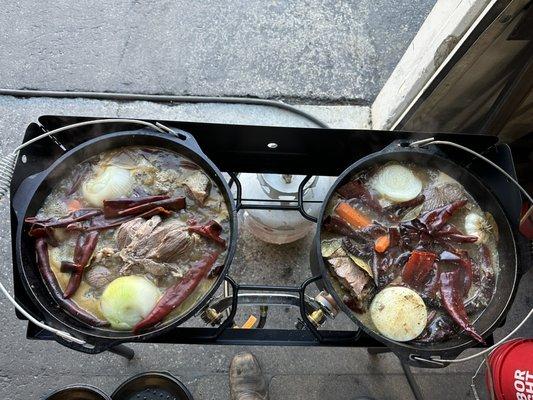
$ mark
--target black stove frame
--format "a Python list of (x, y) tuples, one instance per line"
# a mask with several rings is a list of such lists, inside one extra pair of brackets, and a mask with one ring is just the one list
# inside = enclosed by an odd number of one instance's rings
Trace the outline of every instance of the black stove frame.
[[(237, 173), (241, 172), (291, 174), (306, 175), (308, 180), (313, 175), (336, 176), (358, 159), (370, 153), (378, 151), (395, 140), (416, 140), (430, 137), (457, 142), (481, 153), (516, 177), (510, 147), (498, 142), (497, 137), (485, 135), (455, 134), (434, 134), (407, 132), (233, 125), (197, 122), (145, 120), (153, 123), (160, 122), (171, 128), (183, 129), (193, 135), (206, 155), (224, 172), (228, 173), (237, 190), (236, 209), (279, 209), (299, 211), (305, 218), (317, 222), (314, 218), (304, 212), (303, 188), (307, 179), (300, 186), (298, 203), (293, 205), (260, 204), (254, 199), (243, 199)], [(165, 343), (260, 345), (343, 346), (368, 348), (371, 354), (386, 352), (387, 348), (361, 331), (336, 331), (317, 329), (309, 319), (306, 311), (305, 290), (307, 286), (320, 280), (320, 276), (309, 277), (298, 286), (282, 287), (240, 284), (228, 276), (226, 280), (232, 288), (232, 307), (229, 315), (219, 327), (178, 327), (170, 333), (158, 337), (152, 342)], [(232, 329), (230, 325), (238, 307), (238, 292), (296, 293), (300, 299), (299, 305), (303, 329)], [(32, 162), (23, 163), (19, 156), (11, 184), (12, 195), (26, 177), (46, 168), (67, 150), (97, 136), (110, 132), (140, 129), (137, 125), (107, 123), (76, 128), (39, 141), (27, 147), (20, 153)], [(480, 161), (465, 153), (452, 148), (442, 148), (441, 152), (478, 176), (496, 195), (516, 231), (520, 213), (521, 199), (519, 191), (502, 176)], [(27, 127), (23, 143), (45, 132), (68, 125), (100, 117), (40, 116), (37, 123), (32, 123)], [(102, 349), (81, 349), (76, 345), (62, 340), (28, 322), (27, 339), (56, 340), (69, 347), (88, 353), (99, 353)], [(26, 292), (14, 267), (14, 287), (16, 299), (32, 314), (40, 316)], [(122, 344), (108, 350), (129, 358), (133, 357), (133, 351)], [(417, 398), (417, 387), (406, 365), (404, 370)], [(16, 219), (12, 213), (12, 243), (14, 243)], [(487, 341), (492, 344), (492, 335)]]

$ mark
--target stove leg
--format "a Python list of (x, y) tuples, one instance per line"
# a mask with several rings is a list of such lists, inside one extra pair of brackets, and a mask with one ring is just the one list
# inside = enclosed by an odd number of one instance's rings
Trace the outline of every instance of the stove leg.
[(376, 355), (390, 352), (391, 350), (386, 347), (371, 347), (367, 348), (367, 350), (370, 355)]
[[(416, 400), (424, 400), (419, 386), (408, 364), (403, 363), (400, 359), (401, 366), (410, 388)], [(391, 350), (386, 347), (370, 347), (366, 349), (370, 355), (376, 355), (391, 352)]]
[(423, 397), (421, 391), (409, 366), (409, 365), (406, 364), (400, 361), (403, 370), (407, 380), (415, 399), (418, 400), (423, 400)]
[(134, 358), (135, 354), (134, 350), (129, 347), (125, 346), (126, 345), (119, 344), (108, 349), (109, 352), (116, 354), (129, 360), (131, 360)]

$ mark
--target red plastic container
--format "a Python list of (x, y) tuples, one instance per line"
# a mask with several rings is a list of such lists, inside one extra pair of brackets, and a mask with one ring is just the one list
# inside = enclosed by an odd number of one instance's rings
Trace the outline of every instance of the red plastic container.
[[(499, 386), (499, 382), (494, 381), (495, 372), (499, 363), (501, 355), (510, 345), (519, 340), (522, 340), (519, 338), (517, 339), (513, 339), (509, 341), (504, 343), (496, 348), (495, 350), (491, 352), (488, 358), (489, 366), (486, 371), (485, 380), (487, 388), (491, 391), (491, 385), (493, 393), (497, 393)], [(489, 378), (489, 371), (492, 374)]]
[(492, 369), (493, 377), (493, 383), (495, 391), (497, 398), (501, 398), (501, 390), (499, 377), (500, 377), (501, 368), (502, 362), (507, 353), (519, 343), (525, 339), (520, 338), (511, 340), (500, 347), (499, 351), (496, 355), (494, 359), (494, 363), (491, 365)]
[[(489, 358), (490, 369), (492, 373), (492, 378), (495, 397), (500, 400), (529, 400), (533, 399), (533, 339), (528, 339), (520, 338), (507, 342), (500, 346), (493, 352)], [(487, 375), (487, 384), (490, 382)]]

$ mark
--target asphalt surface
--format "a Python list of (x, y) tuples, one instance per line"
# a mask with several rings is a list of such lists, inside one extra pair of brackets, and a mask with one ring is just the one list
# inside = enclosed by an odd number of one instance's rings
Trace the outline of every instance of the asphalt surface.
[(240, 0), (230, 2), (169, 0), (153, 2), (122, 0), (107, 2), (57, 0), (52, 3), (34, 0), (5, 1), (0, 10), (0, 25), (2, 29), (0, 87), (17, 89), (24, 88), (58, 90), (74, 90), (176, 94), (254, 96), (266, 98), (282, 98), (301, 103), (335, 103), (368, 104), (374, 99), (436, 1), (432, 0), (366, 0), (342, 2), (333, 0), (282, 1)]
[[(74, 352), (55, 343), (30, 341), (25, 338), (25, 322), (16, 319), (11, 305), (0, 296), (0, 399), (18, 400), (37, 399), (62, 386), (78, 383), (92, 384), (110, 393), (123, 381), (134, 374), (151, 370), (167, 370), (183, 380), (198, 400), (229, 399), (227, 371), (232, 356), (241, 350), (251, 350), (259, 358), (268, 381), (272, 400), (302, 399), (311, 400), (352, 400), (358, 396), (369, 395), (377, 399), (408, 399), (412, 396), (397, 359), (391, 354), (369, 356), (365, 349), (344, 348), (208, 346), (139, 344), (132, 346), (138, 355), (130, 362), (111, 354), (87, 355)], [(1, 153), (5, 154), (21, 142), (25, 127), (40, 115), (53, 114), (196, 120), (232, 123), (250, 123), (295, 126), (310, 126), (304, 120), (284, 112), (247, 106), (193, 105), (167, 106), (142, 102), (120, 103), (83, 100), (33, 99), (19, 99), (0, 97), (0, 131)], [(243, 282), (293, 284), (308, 276), (308, 254), (311, 236), (288, 246), (276, 246), (259, 243), (244, 229), (239, 238), (239, 247), (231, 273)], [(470, 389), (471, 378), (478, 365), (477, 360), (440, 369), (413, 369), (425, 397), (429, 399), (473, 399)], [(311, 111), (334, 127), (368, 127), (368, 109), (351, 107), (308, 107)], [(504, 327), (495, 333), (499, 339), (520, 321), (533, 304), (531, 292), (533, 276), (531, 271), (523, 278)], [(11, 257), (7, 205), (4, 200), (0, 209), (0, 257), (2, 264), (0, 279), (11, 289)], [(290, 328), (295, 321), (296, 314), (282, 309), (274, 313), (269, 326)], [(328, 327), (346, 327), (346, 320), (341, 316)], [(522, 335), (531, 334), (533, 327), (531, 322), (520, 331)]]

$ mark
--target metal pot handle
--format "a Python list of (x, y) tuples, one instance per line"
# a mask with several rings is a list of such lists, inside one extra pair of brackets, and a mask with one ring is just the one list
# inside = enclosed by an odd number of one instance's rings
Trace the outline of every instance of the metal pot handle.
[(518, 188), (530, 202), (533, 206), (533, 198), (515, 179), (502, 168), (487, 158), (480, 154), (469, 148), (453, 142), (448, 141), (436, 140), (433, 138), (428, 138), (409, 143), (409, 146), (415, 148), (421, 148), (430, 145), (445, 145), (457, 148), (469, 153), (479, 158), (490, 165), (496, 169), (501, 173), (515, 185), (518, 187)]
[(181, 140), (184, 141), (187, 146), (191, 148), (195, 151), (205, 155), (195, 138), (188, 132), (184, 131), (180, 129), (172, 129), (156, 121), (155, 126), (162, 129), (167, 133), (172, 135)]
[[(501, 173), (515, 185), (516, 185), (533, 206), (533, 198), (515, 179), (499, 166), (487, 158), (471, 149), (453, 142), (447, 141), (435, 140), (433, 137), (412, 142), (409, 145), (410, 147), (419, 148), (431, 145), (445, 145), (457, 148), (469, 153), (481, 159), (496, 169)], [(491, 352), (492, 351), (511, 337), (520, 329), (533, 314), (533, 307), (522, 321), (505, 337), (488, 348), (470, 356), (458, 359), (449, 360), (432, 357), (428, 359), (416, 356), (413, 356), (412, 359), (420, 362), (443, 366), (447, 363), (456, 363), (465, 362)]]
[[(151, 128), (161, 133), (171, 134), (186, 142), (195, 149), (200, 150), (196, 140), (189, 135), (182, 131), (175, 131), (159, 122), (153, 123), (141, 120), (127, 119), (96, 119), (77, 123), (61, 127), (51, 131), (42, 134), (20, 145), (10, 154), (0, 159), (0, 202), (9, 191), (12, 177), (14, 172), (16, 162), (20, 151), (27, 146), (47, 137), (51, 136), (64, 131), (83, 126), (105, 123), (119, 123), (136, 124)], [(74, 348), (87, 345), (87, 342), (73, 336), (69, 333), (52, 327), (37, 319), (22, 307), (8, 291), (4, 285), (0, 282), (0, 290), (19, 312), (31, 322), (37, 326), (56, 335), (56, 340), (63, 343), (67, 342), (72, 344)]]

